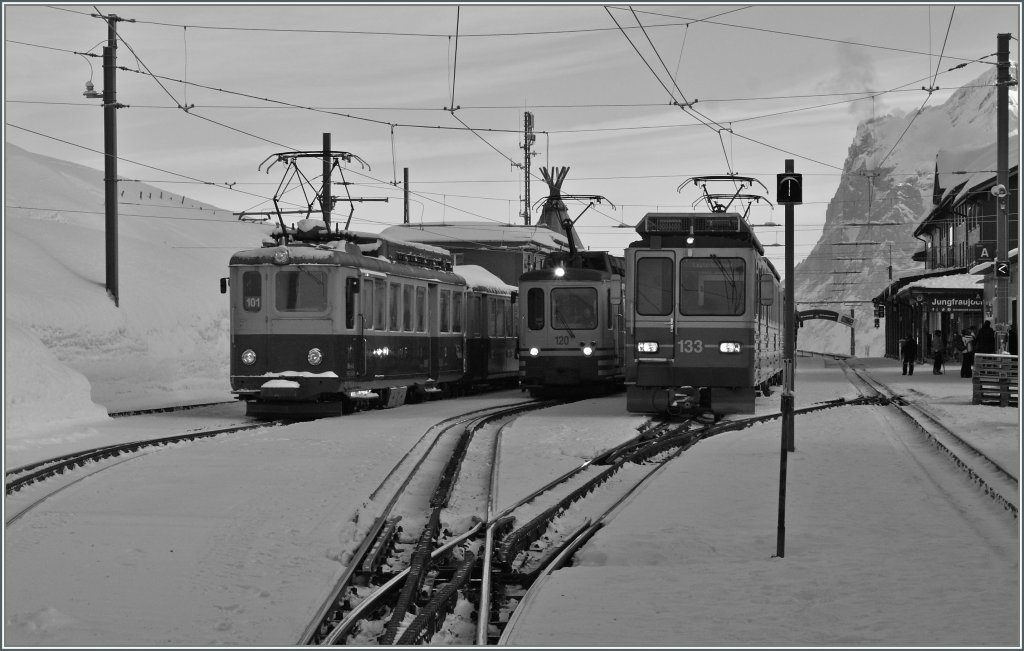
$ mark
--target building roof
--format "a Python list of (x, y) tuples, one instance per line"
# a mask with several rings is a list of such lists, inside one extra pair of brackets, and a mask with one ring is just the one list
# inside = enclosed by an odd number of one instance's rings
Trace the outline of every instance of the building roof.
[(488, 249), (503, 248), (553, 250), (568, 249), (568, 241), (564, 235), (552, 231), (544, 226), (530, 226), (503, 224), (492, 222), (454, 222), (452, 223), (423, 223), (388, 227), (381, 232), (383, 236), (402, 241), (426, 243), (447, 249), (458, 248)]

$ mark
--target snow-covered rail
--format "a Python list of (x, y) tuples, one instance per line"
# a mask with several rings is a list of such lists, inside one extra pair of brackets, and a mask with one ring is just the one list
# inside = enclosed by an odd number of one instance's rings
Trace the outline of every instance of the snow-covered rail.
[(1019, 479), (988, 455), (945, 426), (924, 406), (912, 403), (897, 394), (889, 387), (851, 366), (844, 364), (844, 371), (863, 395), (880, 397), (916, 426), (933, 446), (944, 455), (989, 497), (1015, 519), (1019, 518)]
[[(70, 472), (79, 467), (112, 459), (124, 455), (132, 455), (153, 448), (243, 431), (282, 425), (284, 421), (272, 421), (256, 424), (249, 424), (166, 436), (158, 438), (132, 441), (91, 448), (28, 464), (6, 471), (5, 476), (6, 495), (11, 495), (30, 485)], [(46, 494), (37, 497), (31, 502), (13, 510), (13, 514), (9, 513), (4, 525), (9, 525), (34, 507), (65, 487), (65, 484)], [(110, 463), (91, 469), (90, 474), (109, 468), (133, 457), (129, 457), (116, 463)]]

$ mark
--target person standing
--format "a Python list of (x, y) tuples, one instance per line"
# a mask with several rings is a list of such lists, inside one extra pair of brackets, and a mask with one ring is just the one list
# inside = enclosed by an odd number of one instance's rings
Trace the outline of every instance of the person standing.
[(976, 335), (975, 346), (975, 352), (982, 354), (994, 354), (996, 351), (996, 343), (994, 331), (989, 320), (985, 320), (982, 326)]
[(901, 346), (901, 355), (903, 362), (903, 375), (913, 375), (915, 361), (917, 354), (917, 344), (914, 336), (910, 334)]
[(962, 336), (962, 340), (964, 345), (964, 349), (962, 354), (961, 377), (967, 378), (971, 378), (973, 375), (972, 369), (974, 357), (975, 338), (972, 325), (964, 329)]
[(932, 338), (931, 347), (934, 358), (933, 374), (943, 374), (942, 368), (943, 364), (945, 345), (943, 339), (941, 330), (936, 329)]

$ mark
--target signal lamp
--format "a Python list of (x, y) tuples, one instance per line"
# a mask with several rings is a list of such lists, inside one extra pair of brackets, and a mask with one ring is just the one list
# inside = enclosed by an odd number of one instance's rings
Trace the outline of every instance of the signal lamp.
[(529, 350), (529, 354), (534, 357), (538, 355), (539, 353), (539, 349), (535, 347), (531, 347)]
[(637, 342), (637, 351), (643, 353), (657, 353), (659, 348), (658, 343), (656, 342)]
[(275, 264), (282, 265), (288, 264), (290, 260), (290, 255), (288, 249), (285, 247), (279, 247), (274, 254), (273, 261)]
[(310, 365), (316, 366), (320, 365), (323, 360), (323, 356), (319, 348), (314, 348), (309, 351), (307, 356), (307, 360)]
[(251, 349), (246, 349), (241, 356), (241, 361), (246, 365), (251, 365), (255, 363), (256, 359), (256, 353)]
[(719, 350), (721, 353), (732, 354), (736, 354), (741, 352), (741, 344), (738, 342), (721, 342), (719, 345)]
[(565, 273), (565, 268), (560, 266), (555, 268), (554, 273), (556, 277), (560, 278), (564, 277)]
[(593, 353), (593, 344), (589, 345), (581, 344), (582, 353), (586, 356), (591, 356)]

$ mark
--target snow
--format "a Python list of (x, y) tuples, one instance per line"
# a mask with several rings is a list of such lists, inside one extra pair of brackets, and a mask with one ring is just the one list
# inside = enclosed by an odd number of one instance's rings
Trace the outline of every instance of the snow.
[[(1020, 539), (1018, 523), (889, 409), (880, 406), (843, 406), (796, 418), (796, 451), (788, 455), (785, 556), (776, 558), (780, 457), (779, 420), (703, 440), (662, 470), (624, 505), (580, 552), (574, 564), (550, 575), (538, 600), (525, 605), (513, 645), (536, 646), (1020, 646)], [(55, 481), (66, 487), (4, 529), (4, 646), (288, 646), (294, 644), (358, 545), (384, 498), (370, 497), (432, 422), (483, 406), (523, 401), (520, 391), (507, 391), (272, 428), (264, 427), (143, 452), (75, 470)], [(121, 301), (116, 308), (103, 290), (102, 219), (74, 217), (74, 197), (53, 213), (5, 210), (5, 468), (95, 445), (244, 423), (243, 406), (232, 402), (180, 412), (111, 419), (109, 411), (229, 400), (226, 301), (217, 288), (232, 252), (252, 247), (270, 228), (203, 211), (150, 207), (149, 218), (123, 218), (121, 233)], [(499, 508), (634, 434), (644, 418), (626, 413), (622, 394), (558, 407), (520, 419), (502, 432)], [(954, 372), (935, 376), (926, 365), (905, 378), (894, 360), (866, 358), (855, 362), (1019, 476), (1019, 409), (971, 405), (971, 383)], [(840, 365), (820, 358), (799, 357), (796, 370), (796, 407), (857, 395)], [(25, 193), (50, 187), (48, 160), (8, 146), (5, 173)], [(49, 481), (5, 498), (5, 521), (53, 488)], [(62, 164), (61, 173), (102, 188), (101, 174)], [(758, 414), (778, 412), (780, 394), (758, 399)], [(81, 195), (79, 209), (96, 209), (96, 197)], [(32, 175), (20, 173), (18, 163), (32, 161)], [(801, 331), (801, 348), (816, 347)]]

